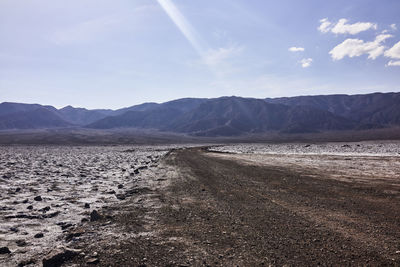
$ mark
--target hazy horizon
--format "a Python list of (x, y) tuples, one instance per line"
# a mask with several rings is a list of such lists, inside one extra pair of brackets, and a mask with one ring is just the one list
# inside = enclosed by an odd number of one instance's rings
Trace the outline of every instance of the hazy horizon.
[(52, 105), (59, 108), (69, 105), (91, 109), (102, 108), (117, 109), (147, 102), (164, 102), (185, 97), (210, 98), (232, 95), (257, 98), (339, 94), (364, 94), (376, 92), (397, 92), (400, 79), (400, 18), (398, 14), (400, 2), (394, 0), (381, 2), (369, 1), (348, 1), (322, 2), (317, 0), (268, 2), (262, 1), (203, 1), (199, 2), (178, 0), (94, 1), (77, 1), (59, 2), (44, 0), (34, 2), (5, 0), (0, 3), (0, 32), (2, 39), (0, 46), (0, 102), (36, 103)]

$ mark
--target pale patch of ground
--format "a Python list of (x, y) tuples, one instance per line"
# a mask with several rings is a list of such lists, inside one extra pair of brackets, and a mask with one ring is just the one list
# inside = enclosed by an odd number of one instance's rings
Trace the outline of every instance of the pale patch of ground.
[[(65, 235), (67, 231), (82, 225), (82, 221), (90, 218), (89, 214), (93, 210), (100, 210), (105, 207), (117, 204), (121, 206), (121, 211), (135, 191), (145, 188), (155, 188), (159, 184), (168, 182), (167, 178), (162, 175), (163, 170), (159, 168), (159, 160), (171, 149), (178, 146), (76, 146), (72, 147), (62, 146), (10, 146), (0, 147), (0, 247), (8, 247), (12, 253), (0, 256), (0, 266), (14, 266), (33, 257), (38, 258), (56, 246), (65, 245)], [(143, 197), (138, 195), (134, 201), (142, 205)], [(42, 197), (41, 202), (33, 199), (38, 196)], [(44, 235), (40, 238), (33, 237), (40, 233)], [(149, 201), (143, 205), (152, 205)], [(86, 202), (90, 207), (85, 207)]]
[(250, 164), (269, 166), (277, 166), (294, 170), (300, 173), (345, 181), (371, 183), (378, 183), (383, 182), (393, 184), (393, 193), (398, 193), (400, 189), (400, 142), (360, 142), (355, 143), (297, 144), (246, 144), (212, 147), (209, 151), (225, 152), (229, 153), (214, 153), (212, 156), (235, 159)]

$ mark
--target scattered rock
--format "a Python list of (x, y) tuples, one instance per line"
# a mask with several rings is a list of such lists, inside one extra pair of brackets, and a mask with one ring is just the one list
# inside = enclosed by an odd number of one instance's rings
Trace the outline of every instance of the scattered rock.
[(61, 247), (62, 248), (57, 248), (50, 252), (42, 261), (43, 267), (56, 267), (60, 266), (65, 262), (72, 259), (74, 257), (78, 255), (82, 251), (80, 250), (72, 249)]
[(103, 217), (96, 211), (98, 210), (93, 210), (90, 215), (90, 220), (91, 222), (96, 221), (101, 219)]
[(38, 211), (46, 212), (50, 210), (51, 209), (50, 206), (47, 206), (43, 208)]
[(25, 199), (21, 202), (24, 204), (28, 203), (28, 199)]
[(27, 244), (25, 240), (19, 239), (21, 240), (16, 240), (16, 242), (17, 246), (22, 247), (26, 246)]
[(67, 224), (65, 224), (61, 225), (61, 229), (64, 230), (73, 226), (73, 224), (69, 223)]
[(31, 206), (30, 204), (27, 208), (27, 209), (32, 210), (33, 208), (32, 204)]
[(11, 227), (10, 230), (11, 231), (16, 233), (19, 232), (19, 229), (15, 227)]
[(116, 194), (116, 198), (120, 200), (125, 200), (126, 198), (127, 197), (123, 194)]
[(10, 254), (11, 252), (8, 247), (1, 247), (0, 250), (0, 254)]
[(17, 188), (16, 188), (15, 192), (20, 192), (21, 190), (21, 188), (19, 187)]
[(90, 208), (90, 204), (89, 203), (85, 203), (84, 206), (84, 208), (89, 209)]
[(99, 259), (94, 257), (95, 258), (91, 258), (86, 261), (87, 264), (95, 264), (99, 263)]
[(67, 235), (65, 239), (67, 240), (65, 241), (69, 241), (71, 240), (75, 237), (79, 237), (80, 236), (85, 232), (81, 230), (79, 231), (72, 232)]
[(42, 233), (38, 233), (34, 235), (34, 238), (43, 238), (44, 236), (44, 234)]
[(35, 199), (33, 200), (38, 201), (42, 201), (42, 197), (41, 196), (37, 196), (33, 198)]
[(122, 189), (124, 187), (123, 184), (119, 184), (118, 187), (118, 189)]
[(36, 263), (37, 262), (33, 259), (30, 259), (22, 261), (18, 264), (18, 267), (22, 267), (28, 265), (32, 265)]
[(41, 218), (51, 218), (55, 217), (59, 215), (60, 211), (56, 211), (51, 213), (41, 215)]
[(117, 193), (113, 190), (110, 190), (105, 193), (109, 194), (113, 194)]

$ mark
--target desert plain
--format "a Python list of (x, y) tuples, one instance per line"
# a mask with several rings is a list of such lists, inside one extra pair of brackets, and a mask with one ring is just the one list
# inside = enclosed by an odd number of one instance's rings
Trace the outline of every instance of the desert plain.
[(400, 265), (400, 141), (365, 141), (365, 142), (252, 144), (194, 145), (162, 145), (150, 146), (120, 145), (108, 146), (4, 145), (0, 149), (0, 266), (194, 266), (369, 265)]

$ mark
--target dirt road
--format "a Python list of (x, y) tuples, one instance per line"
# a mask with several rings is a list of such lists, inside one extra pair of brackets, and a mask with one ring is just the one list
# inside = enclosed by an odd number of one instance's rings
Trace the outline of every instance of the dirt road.
[[(99, 254), (99, 265), (142, 266), (239, 266), (288, 265), (292, 266), (313, 265), (334, 265), (338, 266), (357, 265), (400, 265), (400, 197), (389, 190), (392, 186), (384, 181), (370, 185), (362, 183), (335, 180), (326, 178), (323, 170), (310, 174), (280, 167), (254, 165), (227, 158), (218, 157), (218, 153), (212, 153), (200, 148), (173, 150), (166, 158), (164, 164), (177, 172), (168, 186), (148, 192), (143, 196), (152, 200), (151, 205), (141, 207), (137, 205), (124, 215), (114, 218), (113, 222), (124, 226), (126, 230), (139, 233), (144, 231), (150, 235), (138, 234), (135, 238), (112, 245), (95, 247)], [(76, 259), (75, 262), (84, 265), (84, 259)], [(94, 249), (89, 245), (86, 249)]]

